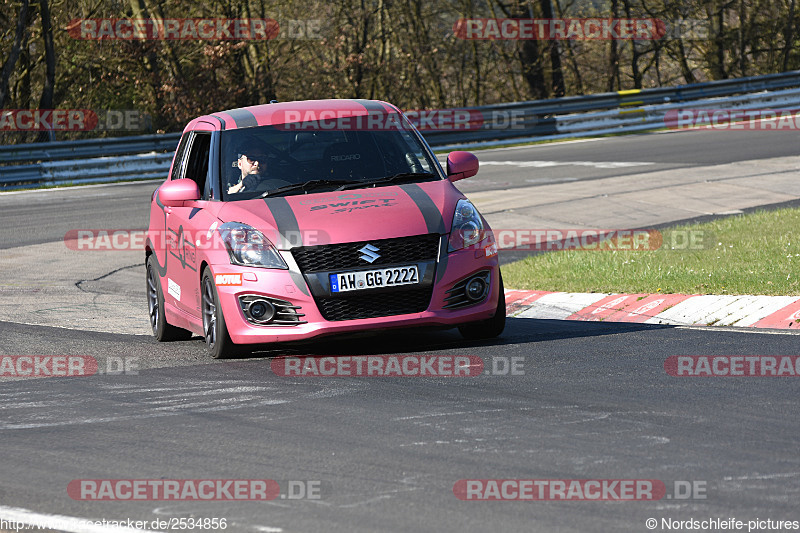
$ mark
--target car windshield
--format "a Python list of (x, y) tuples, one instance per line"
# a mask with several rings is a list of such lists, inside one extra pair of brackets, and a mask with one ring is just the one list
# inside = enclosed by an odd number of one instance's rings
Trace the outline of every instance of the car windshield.
[(340, 120), (333, 124), (321, 122), (303, 122), (221, 131), (220, 157), (223, 200), (233, 201), (278, 195), (301, 194), (329, 190), (358, 188), (360, 184), (377, 186), (435, 179), (442, 179), (438, 165), (405, 118), (396, 114), (381, 115), (395, 118), (378, 124), (365, 120)]

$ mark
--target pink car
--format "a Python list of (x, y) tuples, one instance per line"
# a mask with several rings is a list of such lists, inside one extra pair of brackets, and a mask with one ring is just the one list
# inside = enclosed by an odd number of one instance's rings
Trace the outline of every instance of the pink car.
[(505, 326), (505, 301), (494, 237), (485, 220), (452, 182), (477, 174), (478, 158), (467, 152), (450, 152), (445, 172), (420, 134), (396, 106), (383, 102), (362, 100), (319, 100), (268, 104), (216, 113), (192, 120), (184, 130), (167, 180), (153, 194), (146, 248), (147, 286), (150, 322), (158, 341), (187, 339), (194, 333), (204, 337), (210, 354), (216, 358), (234, 355), (237, 345), (283, 342), (366, 330), (421, 326), (457, 327), (467, 339), (499, 336)]

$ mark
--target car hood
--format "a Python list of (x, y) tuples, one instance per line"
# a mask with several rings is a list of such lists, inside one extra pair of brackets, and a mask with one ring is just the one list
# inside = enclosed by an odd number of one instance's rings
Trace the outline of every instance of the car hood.
[(240, 222), (259, 229), (280, 249), (288, 249), (297, 246), (319, 245), (401, 237), (431, 233), (445, 234), (450, 231), (455, 205), (464, 195), (447, 180), (343, 191), (329, 192), (230, 202), (218, 213), (222, 222)]

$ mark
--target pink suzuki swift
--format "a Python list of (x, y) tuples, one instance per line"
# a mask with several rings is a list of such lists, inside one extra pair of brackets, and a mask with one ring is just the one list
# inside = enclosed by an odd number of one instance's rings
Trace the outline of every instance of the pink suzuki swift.
[(450, 152), (445, 173), (424, 139), (398, 108), (385, 102), (361, 100), (322, 100), (275, 103), (230, 110), (200, 117), (188, 123), (176, 151), (168, 179), (153, 194), (146, 248), (147, 289), (150, 323), (158, 341), (188, 339), (193, 333), (203, 336), (212, 357), (234, 355), (237, 345), (280, 342), (374, 329), (423, 326), (458, 327), (466, 338), (491, 338), (502, 333), (505, 323), (505, 301), (494, 237), (485, 220), (452, 182), (477, 174), (478, 158), (467, 152)]

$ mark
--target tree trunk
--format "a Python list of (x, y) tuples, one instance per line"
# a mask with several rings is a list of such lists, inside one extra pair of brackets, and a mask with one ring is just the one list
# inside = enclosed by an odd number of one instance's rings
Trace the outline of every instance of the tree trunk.
[[(615, 84), (618, 91), (621, 89), (620, 83), (619, 56), (617, 42), (615, 39), (611, 39), (610, 42), (609, 69), (610, 69), (608, 81), (608, 91), (610, 92), (615, 90)], [(611, 0), (611, 15), (614, 19), (618, 17), (618, 0)]]
[(680, 66), (682, 74), (686, 83), (689, 84), (696, 83), (696, 79), (688, 62), (686, 55), (684, 44), (682, 39), (678, 39), (678, 49)]
[(709, 18), (715, 21), (715, 34), (713, 40), (713, 49), (709, 51), (708, 55), (712, 79), (728, 79), (728, 74), (725, 67), (725, 50), (724, 23), (725, 7), (723, 3), (715, 12), (709, 14)]
[[(157, 55), (152, 47), (144, 39), (140, 39), (138, 42), (142, 52), (142, 61), (145, 71), (150, 74), (150, 85), (153, 92), (153, 101), (156, 111), (153, 127), (157, 130), (162, 128), (166, 123), (168, 114), (164, 112), (163, 81)], [(130, 0), (130, 4), (132, 13), (134, 19), (143, 19), (148, 18), (146, 7), (143, 0)]]
[(739, 74), (742, 78), (747, 76), (746, 46), (747, 42), (745, 34), (746, 22), (746, 8), (743, 0), (740, 0), (739, 5), (739, 26), (737, 34), (739, 41), (738, 45), (739, 47)]
[[(583, 80), (575, 54), (571, 40), (565, 40), (564, 45), (566, 49), (569, 67), (575, 77), (575, 94), (583, 95), (585, 91)], [(558, 16), (564, 19), (564, 14), (559, 3), (555, 2), (558, 9)]]
[[(249, 62), (252, 74), (251, 79), (246, 82), (252, 89), (246, 105), (253, 105), (267, 103), (277, 98), (274, 81), (270, 65), (269, 42), (263, 43), (264, 53), (259, 53), (259, 45), (253, 40), (247, 42), (247, 55), (241, 58)], [(253, 13), (251, 12), (249, 3), (245, 1), (244, 8), (243, 18), (250, 19), (254, 18)], [(264, 18), (263, 11), (258, 17)]]
[[(553, 95), (557, 97), (563, 97), (566, 92), (561, 62), (559, 40), (551, 39), (548, 45), (551, 62), (552, 71), (551, 78)], [(554, 16), (551, 0), (540, 0), (540, 4), (543, 12), (543, 17), (551, 20)]]
[[(387, 30), (385, 22), (387, 17), (386, 10), (386, 6), (384, 0), (378, 0), (376, 23), (376, 34), (380, 44), (378, 48), (377, 68), (382, 70), (384, 64), (388, 55), (389, 45), (387, 34)], [(375, 99), (378, 94), (382, 95), (386, 93), (382, 83), (382, 78), (376, 75), (371, 82), (369, 99)]]
[[(172, 41), (168, 39), (163, 39), (159, 42), (166, 48), (167, 52), (164, 58), (170, 70), (170, 74), (175, 85), (179, 85), (183, 88), (187, 88), (191, 89), (191, 84), (184, 84), (184, 77), (181, 65), (175, 51), (175, 48)], [(158, 20), (162, 21), (167, 18), (164, 12), (162, 1), (156, 0), (155, 5), (155, 10)], [(148, 5), (148, 0), (141, 0), (144, 4), (146, 14), (151, 18), (154, 8)]]
[[(632, 58), (631, 62), (632, 76), (635, 89), (642, 89), (642, 75), (639, 69), (638, 61), (641, 55), (635, 39), (630, 41), (632, 48)], [(632, 19), (630, 0), (623, 0), (626, 16), (629, 20)]]
[[(548, 98), (550, 94), (545, 79), (543, 63), (539, 47), (538, 41), (534, 40), (523, 40), (518, 52), (523, 77), (528, 85), (530, 93), (533, 99), (544, 99)], [(533, 14), (529, 6), (516, 4), (510, 12), (510, 17), (516, 19), (533, 18)]]
[(28, 15), (29, 0), (22, 0), (16, 28), (15, 39), (8, 57), (3, 65), (2, 72), (0, 79), (0, 109), (4, 108), (8, 92), (9, 81), (19, 56), (21, 44), (26, 27)]
[(788, 70), (789, 56), (794, 38), (794, 18), (795, 14), (796, 0), (791, 0), (789, 8), (789, 14), (787, 18), (787, 22), (784, 33), (785, 42), (783, 51), (782, 70), (784, 72)]
[(426, 23), (429, 19), (423, 12), (422, 7), (427, 4), (422, 0), (415, 0), (413, 3), (413, 11), (414, 15), (412, 20), (416, 21), (413, 30), (416, 40), (417, 49), (421, 51), (421, 59), (424, 63), (429, 77), (431, 78), (431, 82), (433, 93), (429, 99), (441, 107), (446, 107), (446, 98), (444, 89), (442, 85), (440, 76), (441, 68), (437, 60), (437, 55), (431, 52), (431, 42), (429, 38), (429, 32)]
[(716, 43), (717, 51), (718, 71), (721, 79), (728, 79), (728, 74), (725, 67), (725, 54), (724, 31), (724, 7), (721, 7), (717, 15), (718, 24), (719, 30), (717, 36)]
[(18, 65), (18, 75), (13, 93), (15, 100), (15, 106), (21, 109), (29, 109), (33, 107), (31, 95), (31, 73), (32, 65), (29, 40), (29, 34), (26, 32), (24, 36), (19, 56)]
[(366, 87), (363, 85), (365, 73), (364, 64), (364, 54), (370, 41), (369, 30), (370, 32), (370, 18), (368, 14), (368, 9), (365, 0), (360, 0), (358, 10), (348, 16), (349, 21), (357, 32), (352, 37), (352, 45), (345, 50), (346, 58), (351, 58), (352, 62), (346, 71), (348, 79), (351, 85), (351, 98), (359, 99), (366, 97)]
[[(51, 17), (47, 0), (40, 0), (40, 13), (42, 28), (42, 36), (44, 43), (46, 71), (44, 85), (39, 105), (39, 109), (53, 109), (54, 105), (53, 101), (55, 82), (55, 73), (56, 65)], [(41, 131), (37, 138), (37, 142), (45, 142), (54, 138), (53, 132)]]

